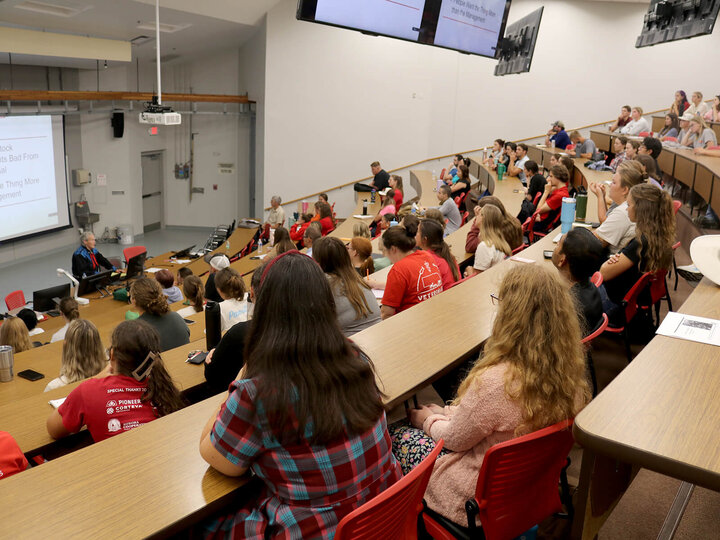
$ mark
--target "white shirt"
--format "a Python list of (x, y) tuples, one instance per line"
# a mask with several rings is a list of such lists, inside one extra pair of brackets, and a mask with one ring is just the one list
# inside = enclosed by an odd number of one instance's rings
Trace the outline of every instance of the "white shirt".
[(635, 136), (642, 132), (651, 132), (650, 126), (648, 122), (644, 117), (640, 117), (638, 121), (632, 120), (625, 126), (621, 128), (620, 133)]
[(58, 341), (64, 340), (66, 333), (70, 323), (68, 322), (61, 328), (55, 333), (53, 335), (50, 342), (52, 343)]
[(526, 183), (526, 180), (524, 171), (524, 167), (525, 163), (529, 160), (529, 158), (526, 154), (524, 157), (520, 159), (515, 162), (515, 167), (519, 168), (520, 169), (520, 173), (518, 175), (519, 180), (524, 184)]
[(473, 268), (477, 270), (484, 271), (504, 260), (506, 254), (492, 246), (488, 245), (484, 240), (478, 244), (475, 255), (475, 259)]
[(195, 314), (198, 313), (195, 309), (193, 305), (182, 308), (176, 312), (182, 317), (185, 318)]
[(271, 208), (268, 213), (268, 217), (266, 221), (268, 223), (272, 226), (283, 226), (285, 219), (285, 215), (284, 210), (281, 205), (276, 208)]
[(243, 300), (231, 299), (224, 300), (220, 303), (221, 319), (221, 333), (226, 331), (237, 323), (247, 321), (248, 311), (247, 292)]
[(697, 106), (693, 103), (686, 109), (685, 113), (689, 113), (693, 115), (703, 115), (709, 110), (709, 106), (706, 102), (702, 101)]
[(627, 202), (623, 202), (608, 213), (605, 221), (596, 229), (595, 234), (609, 245), (610, 253), (615, 255), (630, 242), (635, 236), (635, 224), (630, 220), (628, 215)]

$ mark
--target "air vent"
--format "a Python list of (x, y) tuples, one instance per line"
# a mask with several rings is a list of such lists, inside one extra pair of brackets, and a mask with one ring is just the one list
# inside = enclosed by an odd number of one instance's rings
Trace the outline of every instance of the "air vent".
[(93, 6), (68, 3), (63, 5), (37, 1), (35, 0), (26, 0), (14, 6), (16, 8), (43, 14), (62, 17), (72, 17), (87, 10), (89, 10)]
[(141, 46), (145, 44), (154, 40), (154, 37), (150, 37), (146, 35), (140, 35), (135, 37), (130, 40), (131, 44), (135, 46)]
[[(160, 23), (159, 28), (161, 32), (168, 33), (173, 33), (177, 32), (187, 28), (191, 26), (191, 24), (176, 24)], [(145, 30), (149, 30), (153, 31), (156, 29), (154, 21), (152, 22), (142, 23), (137, 26), (137, 28)]]

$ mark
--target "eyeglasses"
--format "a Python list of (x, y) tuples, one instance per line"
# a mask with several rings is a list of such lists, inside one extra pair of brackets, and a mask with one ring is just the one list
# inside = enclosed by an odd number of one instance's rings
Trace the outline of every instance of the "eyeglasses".
[(496, 293), (492, 293), (490, 294), (491, 300), (493, 305), (498, 305), (500, 301), (500, 297), (495, 294)]

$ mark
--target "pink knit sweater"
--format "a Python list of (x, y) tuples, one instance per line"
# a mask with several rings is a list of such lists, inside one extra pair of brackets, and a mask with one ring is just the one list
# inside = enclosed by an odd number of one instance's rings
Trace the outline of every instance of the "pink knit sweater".
[(499, 364), (488, 369), (465, 394), (458, 406), (446, 406), (444, 414), (433, 414), (424, 421), (423, 429), (435, 440), (444, 439), (446, 448), (453, 452), (438, 458), (425, 495), (429, 507), (458, 524), (467, 527), (467, 519), (464, 509), (465, 502), (474, 496), (479, 473), (486, 451), (495, 444), (514, 438), (516, 429), (522, 421), (520, 406), (510, 399), (505, 390), (505, 375), (508, 364)]

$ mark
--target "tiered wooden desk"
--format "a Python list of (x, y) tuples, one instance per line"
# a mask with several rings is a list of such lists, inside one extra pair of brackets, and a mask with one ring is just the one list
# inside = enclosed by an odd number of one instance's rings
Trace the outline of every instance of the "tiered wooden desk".
[[(593, 472), (596, 456), (604, 456), (651, 470), (720, 492), (720, 401), (716, 398), (720, 385), (720, 353), (718, 347), (657, 335), (626, 368), (577, 416), (573, 430), (577, 441), (584, 447), (574, 537), (593, 538), (602, 522), (601, 511), (593, 512), (596, 484), (603, 485), (604, 475)], [(720, 319), (720, 288), (704, 278), (678, 312), (716, 319)]]

